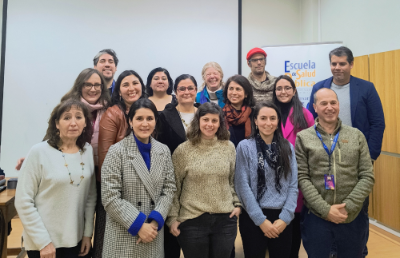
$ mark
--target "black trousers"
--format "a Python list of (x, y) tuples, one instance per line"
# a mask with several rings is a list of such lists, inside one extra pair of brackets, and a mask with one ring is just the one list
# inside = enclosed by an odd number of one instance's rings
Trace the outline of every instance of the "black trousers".
[(170, 233), (170, 228), (166, 225), (164, 225), (164, 248), (165, 258), (180, 258), (181, 248), (178, 241), (177, 237), (176, 237)]
[(105, 231), (106, 221), (106, 212), (102, 204), (101, 197), (101, 183), (96, 181), (97, 187), (97, 195), (96, 212), (95, 229), (94, 233), (94, 237), (92, 253), (92, 257), (95, 258), (102, 258), (103, 244)]
[(291, 249), (290, 258), (298, 258), (299, 256), (299, 252), (301, 245), (301, 241), (300, 218), (300, 212), (296, 212), (294, 218), (290, 224), (292, 225), (292, 244)]
[(182, 249), (185, 258), (229, 258), (231, 254), (237, 234), (237, 217), (235, 216), (229, 219), (230, 213), (222, 214), (215, 214), (205, 213), (196, 218), (185, 221), (179, 225), (180, 235), (177, 237)]
[[(81, 242), (79, 242), (77, 246), (69, 248), (56, 248), (56, 258), (78, 258), (81, 246)], [(40, 258), (40, 251), (27, 251), (28, 257), (31, 258)]]
[[(246, 258), (265, 258), (266, 252), (268, 248), (269, 252), (269, 258), (289, 258), (292, 241), (292, 224), (289, 224), (281, 234), (276, 238), (271, 239), (265, 236), (263, 232), (259, 226), (256, 226), (249, 216), (247, 212), (242, 208), (242, 213), (239, 218), (239, 229), (242, 237), (244, 253)], [(279, 214), (280, 214), (282, 210), (264, 209), (263, 210), (264, 215), (266, 215), (268, 220), (272, 223), (279, 218)]]

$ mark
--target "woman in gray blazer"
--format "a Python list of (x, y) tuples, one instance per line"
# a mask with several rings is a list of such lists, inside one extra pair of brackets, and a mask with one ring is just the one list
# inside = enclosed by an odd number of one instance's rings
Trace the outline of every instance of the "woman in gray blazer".
[(167, 146), (157, 141), (151, 137), (155, 127), (158, 115), (155, 105), (149, 99), (140, 99), (131, 106), (128, 116), (130, 127), (125, 138), (110, 147), (102, 167), (101, 176), (101, 186), (102, 201), (107, 215), (103, 251), (103, 257), (116, 258), (132, 257), (151, 258), (160, 258), (164, 256), (163, 246), (164, 240), (163, 225), (170, 208), (176, 187), (173, 167), (170, 152)]

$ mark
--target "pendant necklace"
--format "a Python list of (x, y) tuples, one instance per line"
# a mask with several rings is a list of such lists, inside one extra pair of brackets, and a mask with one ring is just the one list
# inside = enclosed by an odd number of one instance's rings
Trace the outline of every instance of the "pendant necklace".
[(72, 186), (79, 187), (81, 183), (84, 178), (83, 174), (84, 170), (84, 164), (82, 159), (83, 151), (81, 150), (79, 150), (81, 159), (81, 163), (80, 164), (82, 168), (82, 174), (80, 178), (80, 182), (78, 184), (74, 184), (74, 180), (72, 180), (71, 173), (69, 170), (68, 164), (66, 160), (65, 154), (64, 154), (61, 149), (60, 151), (62, 152), (63, 159), (64, 157), (65, 164), (64, 166), (66, 167), (70, 178), (70, 183)]
[[(187, 129), (189, 126), (183, 118), (182, 119), (181, 113), (178, 108), (177, 106), (176, 108), (178, 112), (178, 114), (182, 122)], [(194, 106), (194, 112), (192, 113), (195, 113), (196, 109)]]

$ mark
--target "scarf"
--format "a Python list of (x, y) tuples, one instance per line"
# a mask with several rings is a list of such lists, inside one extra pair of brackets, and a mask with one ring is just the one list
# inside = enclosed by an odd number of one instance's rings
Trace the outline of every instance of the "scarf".
[[(199, 97), (195, 99), (198, 103), (203, 104), (207, 102), (210, 102), (210, 98), (207, 89), (207, 85), (204, 85), (204, 89), (198, 93)], [(218, 101), (218, 105), (222, 108), (223, 108), (225, 104), (223, 101), (223, 91), (224, 90), (220, 89), (215, 92), (215, 93), (217, 97)]]
[(281, 189), (280, 179), (283, 173), (281, 164), (281, 160), (279, 154), (279, 150), (275, 136), (272, 141), (271, 146), (268, 146), (261, 137), (258, 133), (255, 139), (256, 142), (258, 162), (257, 177), (258, 175), (257, 188), (257, 201), (259, 202), (263, 196), (267, 188), (265, 175), (265, 171), (264, 160), (266, 160), (268, 164), (275, 172), (275, 187), (279, 194)]
[(85, 104), (85, 105), (89, 110), (90, 114), (96, 111), (96, 118), (93, 124), (91, 120), (93, 131), (92, 137), (91, 139), (91, 143), (90, 143), (93, 148), (94, 162), (95, 166), (99, 165), (98, 164), (98, 148), (99, 128), (99, 124), (102, 116), (105, 110), (103, 105), (99, 103), (95, 104), (91, 104), (87, 102), (84, 98), (81, 98), (81, 102)]
[(228, 131), (231, 125), (235, 125), (235, 126), (243, 124), (245, 124), (245, 137), (247, 138), (250, 136), (251, 132), (251, 124), (250, 115), (252, 111), (250, 107), (246, 106), (242, 106), (241, 111), (241, 113), (238, 113), (236, 109), (234, 108), (229, 104), (228, 104), (224, 106), (223, 110), (226, 120), (227, 127)]

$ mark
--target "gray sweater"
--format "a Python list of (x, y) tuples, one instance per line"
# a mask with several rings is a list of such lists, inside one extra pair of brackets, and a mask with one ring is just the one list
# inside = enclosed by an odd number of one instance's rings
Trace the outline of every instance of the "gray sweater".
[[(16, 194), (15, 205), (24, 228), (23, 236), (26, 250), (41, 250), (52, 241), (56, 248), (76, 246), (83, 236), (92, 237), (93, 223), (96, 200), (96, 187), (94, 171), (93, 151), (91, 146), (87, 143), (82, 158), (84, 165), (83, 174), (84, 178), (78, 187), (71, 185), (69, 176), (62, 153), (45, 142), (42, 142), (33, 146), (26, 158), (21, 169)], [(65, 154), (68, 167), (75, 184), (79, 183), (82, 172), (80, 152), (72, 154)]]
[(258, 203), (256, 199), (257, 193), (257, 184), (258, 178), (257, 171), (258, 167), (256, 143), (254, 139), (245, 139), (240, 142), (237, 148), (235, 179), (235, 188), (238, 196), (244, 208), (257, 226), (261, 225), (268, 218), (263, 214), (262, 209), (282, 209), (279, 218), (289, 225), (294, 217), (294, 212), (297, 205), (298, 188), (297, 177), (297, 165), (293, 146), (290, 144), (292, 152), (292, 156), (290, 157), (292, 174), (291, 172), (286, 179), (282, 176), (281, 183), (281, 193), (277, 192), (275, 185), (275, 172), (269, 167), (267, 162), (265, 160), (265, 172), (267, 189), (264, 195)]

